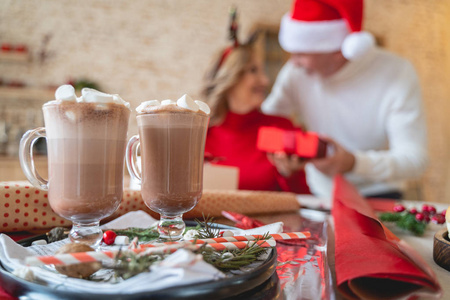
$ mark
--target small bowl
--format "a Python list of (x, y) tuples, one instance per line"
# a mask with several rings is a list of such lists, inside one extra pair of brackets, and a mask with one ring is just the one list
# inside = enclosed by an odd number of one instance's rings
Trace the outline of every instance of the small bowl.
[(446, 229), (442, 229), (436, 233), (434, 237), (433, 254), (433, 258), (436, 263), (440, 266), (448, 271), (450, 271), (450, 241), (448, 235), (448, 230)]

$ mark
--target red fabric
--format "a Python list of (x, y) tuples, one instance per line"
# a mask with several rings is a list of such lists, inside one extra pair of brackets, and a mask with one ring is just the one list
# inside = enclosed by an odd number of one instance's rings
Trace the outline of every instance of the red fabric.
[(256, 110), (248, 114), (240, 115), (229, 112), (222, 124), (209, 128), (206, 142), (205, 153), (217, 157), (225, 158), (215, 163), (219, 165), (237, 166), (240, 170), (238, 188), (242, 190), (285, 191), (304, 194), (310, 193), (306, 181), (304, 172), (298, 172), (289, 178), (285, 178), (278, 173), (276, 169), (269, 161), (265, 152), (258, 150), (256, 146), (257, 142), (258, 131), (261, 126), (272, 126), (287, 129), (293, 129), (294, 127), (290, 121), (284, 118), (264, 115)]
[(296, 0), (293, 4), (292, 19), (302, 21), (320, 21), (341, 19), (339, 12), (332, 6), (326, 4), (326, 1), (308, 0)]
[[(440, 287), (434, 274), (424, 262), (419, 260), (420, 256), (411, 248), (401, 241), (379, 222), (369, 204), (359, 195), (356, 189), (341, 176), (337, 176), (334, 182), (335, 186), (333, 204), (333, 214), (335, 226), (335, 262), (336, 278), (338, 289), (351, 298), (358, 298), (356, 290), (352, 288), (352, 284), (358, 285), (352, 280), (364, 278), (371, 279), (380, 278), (416, 284), (423, 287), (427, 287), (429, 293), (440, 293)], [(410, 295), (414, 295), (414, 291), (410, 291)]]
[(295, 0), (291, 14), (291, 19), (299, 21), (308, 21), (312, 22), (317, 21), (325, 21), (343, 19), (347, 21), (348, 25), (352, 32), (361, 31), (363, 14), (363, 0)]

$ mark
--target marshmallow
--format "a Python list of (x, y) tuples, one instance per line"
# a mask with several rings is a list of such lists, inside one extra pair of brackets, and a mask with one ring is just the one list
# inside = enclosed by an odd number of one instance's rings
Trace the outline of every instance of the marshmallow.
[(197, 238), (199, 232), (197, 231), (199, 230), (191, 229), (187, 231), (186, 232), (183, 236), (185, 240), (191, 240)]
[(112, 95), (113, 97), (114, 103), (126, 105), (125, 106), (130, 109), (130, 104), (122, 99), (118, 94), (114, 94)]
[(193, 99), (187, 95), (186, 94), (177, 100), (177, 105), (180, 107), (196, 112), (199, 110), (199, 105), (195, 103)]
[(222, 237), (233, 237), (234, 235), (234, 233), (233, 232), (229, 230), (225, 230), (224, 232), (223, 230)]
[(199, 106), (199, 109), (208, 115), (210, 114), (210, 108), (205, 102), (197, 100), (193, 101)]
[(138, 113), (142, 113), (145, 109), (150, 107), (153, 106), (159, 106), (162, 104), (157, 100), (151, 100), (143, 102), (136, 108), (136, 110)]
[(114, 239), (114, 244), (119, 245), (126, 245), (130, 244), (129, 237), (127, 236), (116, 236), (115, 241)]
[(172, 100), (162, 100), (161, 103), (162, 106), (167, 105), (177, 105), (177, 102)]
[(55, 98), (56, 100), (67, 101), (76, 101), (77, 98), (76, 97), (75, 90), (73, 86), (66, 84), (67, 85), (62, 85), (57, 88), (55, 92)]
[(88, 88), (83, 88), (81, 92), (82, 92), (82, 95), (84, 102), (91, 103), (114, 103), (114, 98), (112, 95), (101, 92), (94, 89)]

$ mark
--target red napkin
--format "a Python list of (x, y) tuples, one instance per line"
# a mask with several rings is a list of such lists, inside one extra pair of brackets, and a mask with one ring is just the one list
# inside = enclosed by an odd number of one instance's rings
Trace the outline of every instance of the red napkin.
[(335, 265), (337, 288), (347, 297), (354, 299), (390, 299), (405, 298), (416, 296), (433, 295), (438, 297), (441, 293), (441, 289), (434, 273), (416, 251), (389, 231), (376, 217), (368, 203), (359, 195), (357, 190), (341, 176), (336, 176), (334, 180), (334, 195), (333, 214), (335, 226)]

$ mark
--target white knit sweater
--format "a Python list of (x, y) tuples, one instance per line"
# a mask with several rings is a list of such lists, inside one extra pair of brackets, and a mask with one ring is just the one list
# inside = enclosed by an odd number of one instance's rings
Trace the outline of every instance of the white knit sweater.
[[(270, 95), (263, 104), (262, 108), (265, 113), (292, 117), (294, 113), (308, 129), (333, 139), (355, 155), (356, 161), (354, 169), (346, 174), (346, 178), (356, 186), (364, 196), (402, 189), (402, 180), (420, 177), (426, 168), (427, 160), (426, 129), (418, 79), (415, 70), (408, 61), (382, 50), (377, 49), (360, 61), (349, 62), (334, 75), (326, 79), (309, 75), (302, 69), (294, 66), (291, 62), (287, 62), (280, 72)], [(329, 197), (332, 191), (332, 179), (319, 171), (311, 164), (307, 164), (306, 168), (308, 184), (315, 195)]]

